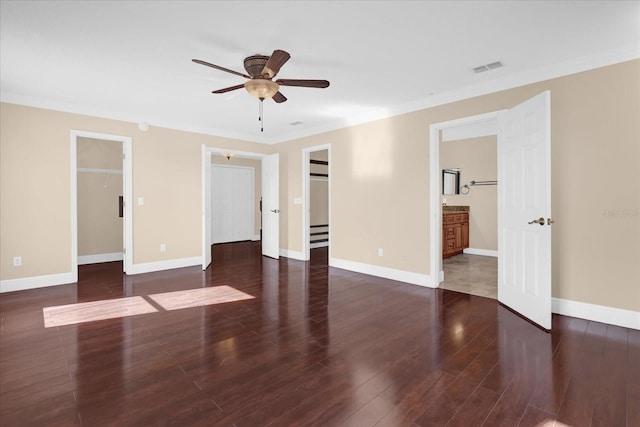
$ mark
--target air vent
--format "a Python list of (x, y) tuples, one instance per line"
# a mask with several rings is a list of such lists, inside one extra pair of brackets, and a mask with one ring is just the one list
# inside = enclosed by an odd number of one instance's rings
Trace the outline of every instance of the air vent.
[(479, 73), (491, 70), (502, 67), (503, 66), (502, 62), (498, 61), (487, 64), (475, 67), (472, 69), (475, 73)]
[(289, 124), (292, 126), (297, 126), (302, 124), (304, 123), (300, 121), (296, 121)]

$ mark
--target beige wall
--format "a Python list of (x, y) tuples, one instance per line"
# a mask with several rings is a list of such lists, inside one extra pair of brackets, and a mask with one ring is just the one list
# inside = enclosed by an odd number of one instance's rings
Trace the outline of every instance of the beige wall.
[[(78, 232), (78, 256), (102, 254), (121, 253), (123, 248), (123, 219), (119, 217), (119, 196), (123, 195), (123, 175), (115, 173), (102, 173), (77, 171), (77, 210)], [(86, 138), (77, 138), (77, 164), (78, 168), (115, 170), (122, 171), (122, 158), (123, 148), (121, 142), (108, 141)]]
[(261, 221), (260, 202), (262, 195), (262, 176), (261, 161), (256, 159), (243, 158), (233, 157), (229, 159), (217, 154), (212, 154), (212, 164), (217, 164), (229, 166), (235, 166), (250, 167), (254, 169), (254, 205), (255, 209), (254, 216), (254, 234), (258, 236), (260, 235)]
[[(140, 131), (135, 123), (131, 123), (16, 105), (1, 102), (0, 107), (0, 233), (0, 280), (67, 273), (71, 270), (70, 155), (70, 130), (81, 130), (132, 137), (133, 199), (144, 197), (144, 205), (133, 204), (133, 262), (137, 264), (201, 256), (201, 145), (258, 153), (272, 153), (274, 147), (265, 145), (151, 126), (147, 132)], [(12, 267), (13, 256), (23, 256), (22, 267)], [(166, 253), (159, 253), (159, 243), (166, 243)]]
[[(479, 181), (497, 180), (497, 135), (478, 138), (441, 142), (440, 147), (440, 168), (460, 168), (460, 185), (467, 184), (472, 180)], [(448, 205), (466, 205), (470, 207), (469, 226), (470, 239), (469, 246), (474, 249), (497, 250), (497, 186), (471, 186), (468, 194), (442, 196), (446, 199)]]
[[(302, 148), (331, 143), (332, 171), (332, 257), (429, 275), (429, 169), (428, 130), (430, 124), (512, 107), (545, 90), (551, 90), (552, 162), (552, 210), (555, 221), (552, 238), (553, 297), (619, 308), (640, 311), (640, 263), (635, 262), (640, 256), (640, 192), (633, 186), (619, 186), (619, 182), (640, 183), (640, 59), (414, 112), (280, 144), (282, 173), (294, 178), (281, 182), (284, 223), (289, 226), (280, 235), (285, 239), (280, 245), (295, 251), (301, 250), (301, 207), (292, 203), (293, 197), (300, 197), (301, 152)], [(384, 248), (384, 257), (375, 256), (378, 247)]]
[[(430, 124), (501, 109), (509, 108), (545, 90), (551, 90), (552, 152), (553, 258), (553, 297), (640, 311), (640, 262), (640, 194), (632, 184), (640, 182), (640, 60), (624, 63), (533, 84), (271, 146), (153, 127), (147, 132), (140, 132), (135, 124), (2, 103), (0, 113), (0, 187), (3, 201), (0, 205), (0, 276), (1, 280), (67, 272), (70, 268), (70, 168), (69, 135), (71, 128), (133, 137), (133, 197), (145, 197), (145, 206), (134, 205), (134, 264), (200, 256), (201, 228), (201, 144), (250, 152), (280, 152), (281, 247), (293, 251), (302, 251), (302, 205), (293, 204), (294, 198), (302, 197), (302, 148), (331, 143), (332, 202), (332, 257), (429, 275), (429, 166), (428, 131)], [(11, 257), (23, 255), (23, 267), (11, 267)], [(159, 253), (160, 242), (167, 244), (167, 253)], [(377, 257), (376, 248), (384, 248), (384, 257)]]

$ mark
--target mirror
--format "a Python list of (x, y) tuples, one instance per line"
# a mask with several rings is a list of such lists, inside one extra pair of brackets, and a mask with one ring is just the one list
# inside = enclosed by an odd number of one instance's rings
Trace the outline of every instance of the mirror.
[(442, 169), (442, 195), (455, 195), (460, 194), (460, 169), (456, 168), (451, 169)]

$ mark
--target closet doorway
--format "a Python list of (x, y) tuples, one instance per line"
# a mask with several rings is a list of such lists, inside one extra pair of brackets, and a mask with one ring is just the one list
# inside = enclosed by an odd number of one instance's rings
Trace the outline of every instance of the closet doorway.
[(78, 265), (122, 260), (124, 273), (132, 266), (132, 225), (131, 138), (123, 136), (72, 130), (70, 141), (71, 163), (71, 244), (72, 274), (77, 282)]
[(303, 149), (303, 228), (302, 232), (304, 260), (311, 260), (313, 251), (313, 262), (320, 261), (327, 264), (330, 258), (331, 226), (331, 174), (330, 145), (324, 145)]

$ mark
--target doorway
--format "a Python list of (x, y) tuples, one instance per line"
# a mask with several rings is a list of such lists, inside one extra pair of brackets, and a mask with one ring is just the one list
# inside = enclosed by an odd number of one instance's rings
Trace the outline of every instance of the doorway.
[[(123, 272), (129, 271), (132, 264), (132, 225), (131, 138), (123, 136), (72, 130), (70, 135), (71, 171), (71, 216), (72, 272), (74, 281), (78, 280), (78, 264), (123, 260)], [(106, 234), (103, 239), (91, 234), (90, 229), (110, 229), (107, 233), (120, 234), (114, 239)], [(110, 199), (96, 198), (98, 192), (112, 193)], [(105, 205), (107, 215), (94, 205), (99, 203)], [(100, 226), (89, 225), (87, 221), (100, 221)], [(88, 202), (78, 206), (79, 197)], [(82, 216), (79, 221), (79, 212)], [(116, 197), (117, 192), (121, 198)], [(89, 202), (88, 197), (93, 197)]]
[(302, 178), (303, 186), (303, 225), (302, 234), (303, 258), (306, 262), (311, 259), (311, 252), (314, 251), (314, 259), (320, 260), (327, 263), (330, 258), (331, 242), (331, 157), (330, 144), (305, 148), (302, 154), (303, 174)]
[(261, 169), (261, 194), (262, 198), (261, 209), (261, 222), (262, 235), (254, 235), (253, 241), (257, 236), (261, 237), (262, 254), (277, 259), (279, 254), (279, 154), (266, 155), (262, 153), (248, 152), (211, 147), (202, 145), (202, 258), (202, 269), (206, 270), (211, 263), (211, 247), (213, 243), (212, 222), (212, 156), (218, 156), (259, 161)]
[(443, 171), (442, 176), (450, 179), (442, 181), (443, 240), (442, 251), (444, 281), (440, 283), (441, 288), (489, 298), (497, 299), (497, 240), (498, 236), (497, 223), (497, 134), (476, 136), (480, 133), (494, 133), (495, 125), (492, 129), (482, 132), (478, 129), (471, 135), (459, 135), (446, 132), (442, 134), (440, 145), (440, 166)]

